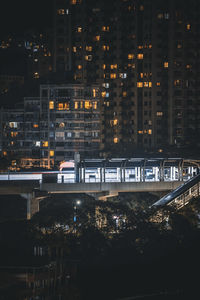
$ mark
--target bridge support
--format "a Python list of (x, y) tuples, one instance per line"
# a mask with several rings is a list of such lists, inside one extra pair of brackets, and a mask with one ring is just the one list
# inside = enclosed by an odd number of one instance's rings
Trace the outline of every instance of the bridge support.
[(27, 200), (27, 220), (30, 220), (33, 215), (38, 212), (39, 212), (39, 201), (41, 200), (35, 197), (35, 192), (29, 192), (31, 193), (25, 193), (20, 195)]

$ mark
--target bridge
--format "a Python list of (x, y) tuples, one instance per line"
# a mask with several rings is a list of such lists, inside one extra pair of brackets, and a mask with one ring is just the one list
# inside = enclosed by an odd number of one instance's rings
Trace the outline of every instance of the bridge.
[(37, 196), (38, 191), (42, 191), (48, 193), (86, 193), (92, 195), (97, 199), (104, 200), (109, 197), (118, 195), (119, 192), (147, 192), (166, 191), (173, 190), (183, 184), (183, 182), (189, 180), (199, 173), (200, 161), (178, 158), (170, 158), (166, 159), (156, 158), (152, 159), (136, 158), (134, 159), (87, 160), (85, 160), (75, 165), (75, 168), (69, 168), (61, 172), (57, 171), (39, 172), (30, 172), (10, 173), (0, 174), (0, 194), (18, 194), (27, 199), (27, 219), (30, 219), (33, 214), (39, 210), (39, 202), (45, 196)]

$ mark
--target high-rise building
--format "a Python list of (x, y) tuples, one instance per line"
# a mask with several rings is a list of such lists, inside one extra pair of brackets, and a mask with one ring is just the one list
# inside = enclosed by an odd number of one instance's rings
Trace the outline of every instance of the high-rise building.
[(105, 152), (115, 154), (123, 153), (126, 155), (133, 154), (136, 149), (155, 151), (161, 151), (169, 149), (183, 148), (200, 146), (198, 139), (200, 131), (200, 90), (199, 86), (200, 64), (199, 30), (200, 24), (200, 2), (196, 0), (187, 1), (173, 0), (117, 0), (113, 1), (99, 0), (54, 0), (54, 72), (63, 73), (71, 72), (74, 82), (86, 84), (96, 83), (102, 88), (102, 140)]
[(2, 108), (0, 112), (0, 149), (3, 156), (11, 154), (12, 157), (21, 159), (21, 167), (33, 167), (31, 166), (50, 168), (64, 160), (73, 160), (76, 152), (80, 154), (82, 158), (93, 157), (97, 157), (100, 150), (101, 141), (100, 104), (100, 92), (97, 85), (85, 86), (80, 84), (52, 85), (40, 85), (40, 97), (26, 97), (20, 108), (4, 109)]

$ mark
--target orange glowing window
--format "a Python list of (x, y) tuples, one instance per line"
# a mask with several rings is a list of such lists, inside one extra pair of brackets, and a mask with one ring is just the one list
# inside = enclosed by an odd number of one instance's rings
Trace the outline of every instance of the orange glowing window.
[(38, 128), (39, 126), (39, 125), (35, 123), (36, 124), (33, 124), (34, 129), (35, 128)]
[(138, 88), (142, 88), (143, 86), (143, 82), (137, 82), (137, 86)]
[(49, 107), (50, 111), (52, 109), (54, 109), (54, 101), (49, 101)]
[(116, 136), (113, 140), (113, 141), (115, 144), (119, 142), (119, 140)]
[(134, 59), (134, 54), (130, 54), (132, 53), (128, 54), (128, 59), (130, 60)]
[(43, 147), (48, 147), (48, 141), (43, 141), (42, 144)]
[(164, 68), (168, 68), (169, 65), (168, 62), (164, 62)]
[(54, 151), (52, 150), (50, 150), (50, 156), (53, 157), (54, 155)]
[(141, 53), (137, 55), (137, 58), (140, 60), (144, 59), (143, 58), (143, 54)]

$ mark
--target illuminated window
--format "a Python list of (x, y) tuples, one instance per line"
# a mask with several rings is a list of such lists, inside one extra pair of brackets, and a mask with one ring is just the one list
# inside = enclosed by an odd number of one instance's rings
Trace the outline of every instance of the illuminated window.
[(80, 71), (82, 69), (82, 65), (78, 65), (77, 67)]
[(102, 48), (103, 51), (109, 51), (109, 46), (107, 45), (103, 45)]
[(144, 74), (142, 73), (140, 73), (140, 77), (143, 78), (144, 76)]
[(10, 133), (11, 137), (16, 137), (18, 134), (18, 132), (12, 132)]
[(159, 86), (162, 84), (159, 82), (157, 82), (156, 85)]
[(97, 101), (94, 101), (93, 104), (93, 109), (96, 110), (97, 108)]
[(123, 79), (127, 78), (127, 73), (119, 73), (119, 77)]
[(141, 53), (137, 55), (137, 58), (140, 60), (144, 59), (143, 58), (143, 54)]
[(143, 82), (137, 82), (137, 86), (138, 88), (142, 88), (143, 86)]
[(38, 128), (40, 126), (37, 124), (33, 124), (33, 128)]
[(113, 140), (113, 141), (115, 144), (119, 142), (119, 140), (116, 136)]
[(96, 41), (100, 41), (100, 35), (98, 35), (94, 37), (95, 42)]
[(74, 53), (77, 52), (77, 47), (73, 46), (73, 48), (72, 48)]
[(110, 67), (110, 69), (117, 69), (117, 64), (111, 64)]
[(124, 90), (122, 94), (124, 98), (125, 97), (127, 96), (127, 92), (125, 91)]
[(89, 109), (93, 106), (92, 105), (91, 101), (85, 101), (85, 109)]
[(48, 147), (48, 141), (43, 141), (42, 144), (43, 147)]
[(91, 52), (92, 50), (92, 46), (86, 46), (86, 51), (87, 51)]
[(163, 112), (159, 111), (155, 114), (160, 117), (163, 116)]
[(144, 131), (140, 130), (139, 129), (138, 134), (143, 134), (143, 132)]
[(3, 151), (3, 156), (7, 156), (7, 152), (5, 151)]
[(164, 68), (168, 68), (168, 64), (169, 66), (168, 62), (164, 62)]
[(54, 155), (54, 151), (52, 150), (50, 150), (50, 156), (53, 157)]
[(58, 9), (57, 12), (58, 15), (63, 15), (67, 12), (63, 9)]
[(116, 73), (111, 73), (110, 76), (111, 79), (116, 79)]
[(177, 48), (180, 49), (182, 48), (182, 44), (177, 44)]
[(134, 54), (128, 54), (128, 59), (130, 60), (134, 59)]
[(152, 133), (152, 129), (149, 129), (148, 132), (149, 135), (153, 134)]
[(106, 70), (104, 69), (106, 69), (106, 65), (104, 63), (102, 66), (102, 69)]
[(149, 88), (153, 87), (152, 86), (152, 82), (149, 82)]
[(103, 98), (106, 97), (106, 92), (104, 91), (101, 93)]
[(85, 58), (86, 61), (92, 61), (92, 55), (86, 55)]
[(174, 84), (175, 86), (179, 86), (181, 82), (179, 79), (178, 80), (174, 80)]
[(75, 101), (74, 106), (75, 109), (78, 109), (79, 107), (79, 102), (77, 101)]
[(143, 47), (144, 46), (140, 45), (139, 44), (138, 49), (143, 49)]
[(140, 5), (140, 9), (139, 7), (140, 11), (144, 11), (144, 5)]
[(37, 72), (35, 72), (33, 76), (36, 80), (37, 79), (39, 78), (39, 73)]
[(54, 101), (49, 101), (49, 107), (50, 111), (52, 109), (54, 109)]
[(69, 2), (73, 5), (77, 4), (77, 0), (72, 0)]
[(65, 127), (65, 123), (63, 122), (62, 121), (59, 125), (59, 128), (64, 128)]
[(69, 103), (65, 102), (67, 103), (58, 103), (57, 106), (57, 110), (69, 110)]
[(191, 25), (189, 24), (187, 24), (186, 27), (187, 30), (190, 30), (191, 29)]
[(189, 64), (187, 64), (186, 67), (186, 69), (191, 69), (192, 66)]
[(150, 45), (149, 43), (149, 49), (153, 48), (152, 47), (151, 43)]
[(107, 31), (108, 33), (109, 29), (109, 26), (102, 26), (102, 31), (106, 32)]
[(77, 30), (80, 34), (82, 31), (82, 27), (78, 27)]
[(9, 122), (9, 127), (12, 128), (17, 128), (17, 122)]
[(109, 88), (109, 83), (103, 83), (102, 86), (106, 88)]
[(149, 83), (148, 82), (144, 82), (143, 86), (146, 87), (150, 86), (149, 85)]

